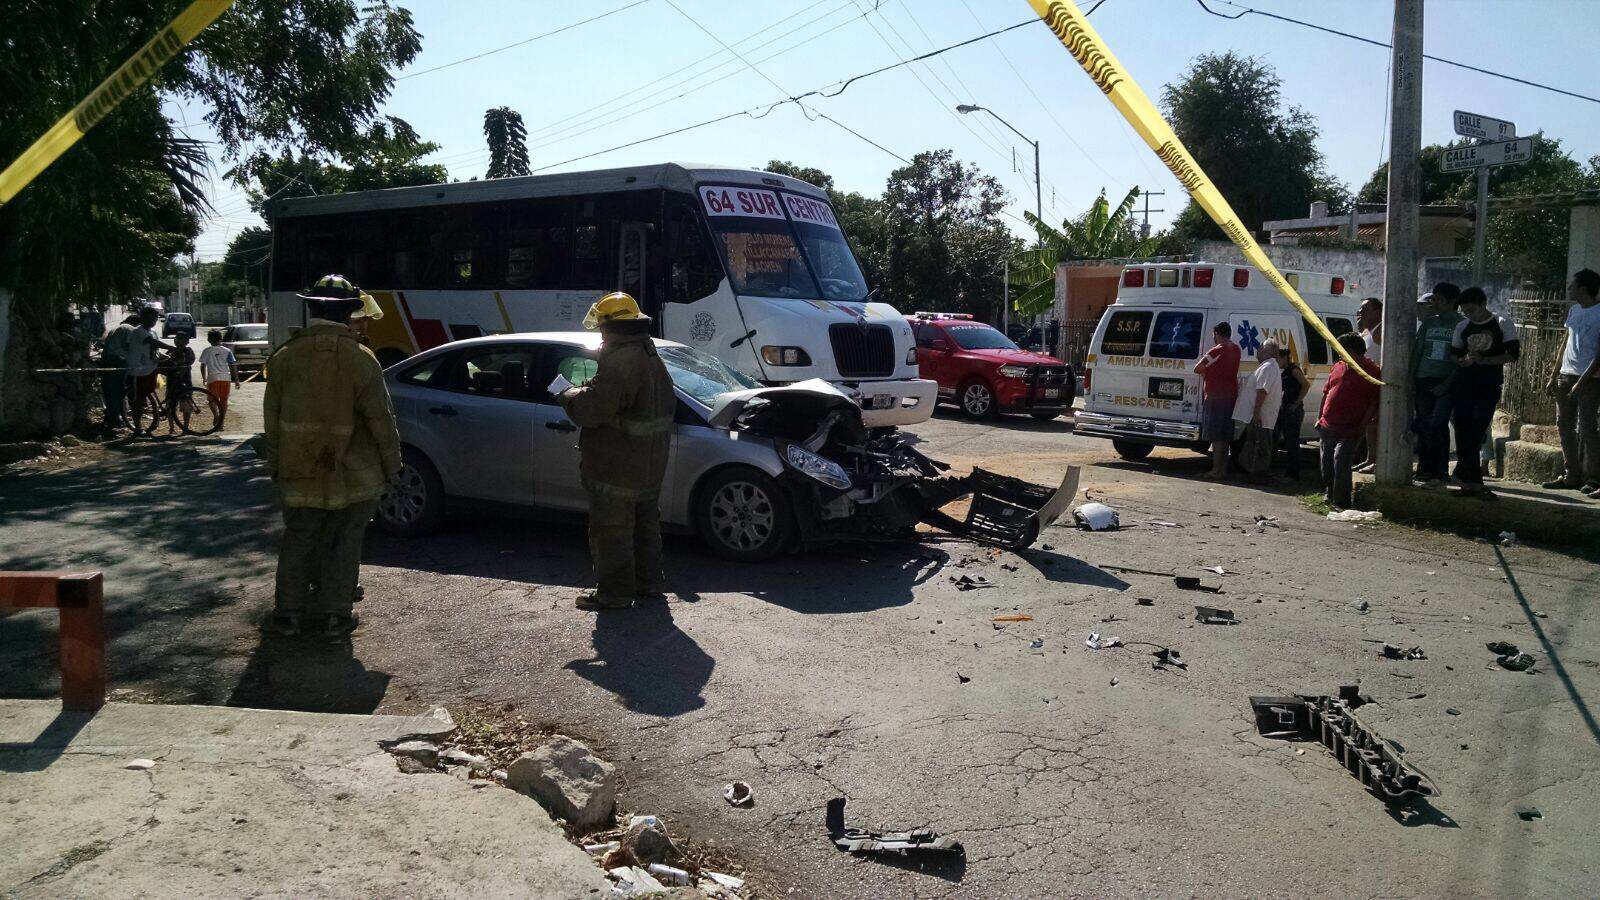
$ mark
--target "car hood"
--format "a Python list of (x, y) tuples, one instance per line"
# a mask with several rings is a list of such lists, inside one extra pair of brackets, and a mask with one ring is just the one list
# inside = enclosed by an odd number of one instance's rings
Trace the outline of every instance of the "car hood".
[(1002, 364), (1062, 366), (1067, 363), (1048, 355), (1022, 350), (994, 349), (990, 350), (971, 350), (965, 352)]
[(831, 410), (850, 408), (860, 413), (856, 400), (836, 386), (821, 379), (811, 379), (789, 385), (759, 388), (724, 393), (714, 397), (709, 420), (714, 427), (729, 428), (755, 399), (759, 399), (783, 408), (797, 417), (817, 422)]

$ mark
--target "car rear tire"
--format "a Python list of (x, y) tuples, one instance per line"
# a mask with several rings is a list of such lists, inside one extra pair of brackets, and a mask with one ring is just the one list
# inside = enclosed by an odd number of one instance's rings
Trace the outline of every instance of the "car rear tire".
[(1113, 439), (1112, 443), (1115, 450), (1122, 459), (1134, 462), (1142, 461), (1150, 455), (1154, 448), (1152, 444), (1117, 439)]
[(979, 379), (973, 379), (962, 384), (957, 393), (957, 400), (963, 414), (969, 418), (977, 420), (991, 418), (997, 414), (998, 408), (994, 393), (987, 383)]
[(768, 559), (780, 552), (788, 543), (794, 527), (792, 511), (785, 491), (773, 478), (754, 468), (738, 466), (715, 471), (701, 486), (697, 493), (694, 513), (696, 529), (702, 539), (715, 554), (726, 559), (751, 562)]
[(421, 452), (408, 447), (402, 449), (402, 466), (400, 472), (389, 480), (380, 499), (374, 520), (383, 531), (399, 537), (418, 537), (435, 531), (444, 516), (445, 498), (441, 480), (435, 467)]

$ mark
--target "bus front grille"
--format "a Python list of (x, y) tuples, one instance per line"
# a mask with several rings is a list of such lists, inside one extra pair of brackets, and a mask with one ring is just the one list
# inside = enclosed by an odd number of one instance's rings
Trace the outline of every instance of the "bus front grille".
[(837, 323), (829, 326), (829, 333), (836, 362), (841, 378), (887, 377), (894, 373), (896, 360), (893, 335), (889, 326), (880, 324), (855, 324)]

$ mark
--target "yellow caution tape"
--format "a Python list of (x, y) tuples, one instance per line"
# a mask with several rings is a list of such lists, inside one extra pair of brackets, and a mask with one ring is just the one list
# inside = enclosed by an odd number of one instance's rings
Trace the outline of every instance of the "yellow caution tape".
[(1244, 254), (1292, 304), (1306, 320), (1358, 374), (1377, 385), (1383, 383), (1373, 378), (1338, 344), (1337, 339), (1269, 259), (1219, 191), (1197, 163), (1136, 82), (1105, 44), (1072, 0), (1029, 0), (1031, 6), (1152, 150)]
[(162, 68), (179, 50), (233, 4), (233, 0), (196, 0), (190, 5), (26, 150), (0, 174), (0, 205), (7, 203), (128, 96)]

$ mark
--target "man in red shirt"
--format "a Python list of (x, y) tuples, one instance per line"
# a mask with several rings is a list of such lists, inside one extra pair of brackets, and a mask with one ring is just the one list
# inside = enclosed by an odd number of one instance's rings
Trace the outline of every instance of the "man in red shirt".
[(1213, 466), (1207, 478), (1218, 479), (1226, 477), (1228, 469), (1228, 451), (1233, 435), (1232, 415), (1239, 389), (1238, 374), (1241, 357), (1240, 347), (1230, 339), (1232, 329), (1228, 321), (1217, 322), (1213, 329), (1213, 346), (1195, 366), (1194, 371), (1203, 377), (1203, 391), (1200, 438), (1211, 443)]
[[(1353, 457), (1371, 422), (1375, 420), (1379, 398), (1379, 387), (1361, 376), (1341, 359), (1333, 368), (1326, 386), (1317, 427), (1321, 437), (1321, 464), (1325, 498), (1337, 511), (1349, 508), (1352, 502), (1352, 473)], [(1347, 333), (1338, 338), (1339, 344), (1374, 378), (1380, 378), (1380, 367), (1366, 356), (1366, 342), (1359, 334)]]

